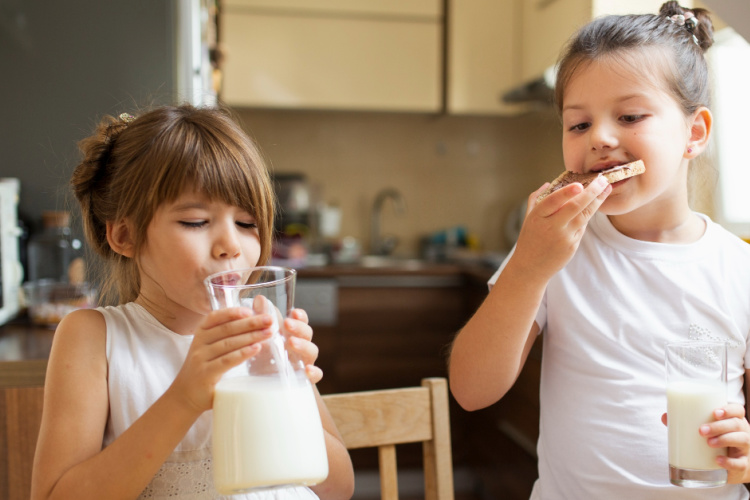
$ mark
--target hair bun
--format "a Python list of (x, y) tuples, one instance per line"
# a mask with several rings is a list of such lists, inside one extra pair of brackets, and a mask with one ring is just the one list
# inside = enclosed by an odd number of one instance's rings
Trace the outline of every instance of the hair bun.
[(93, 134), (79, 142), (78, 147), (84, 157), (74, 170), (70, 183), (73, 192), (81, 207), (83, 216), (89, 220), (85, 227), (89, 235), (88, 239), (95, 251), (102, 255), (106, 255), (109, 250), (106, 244), (105, 223), (96, 216), (99, 212), (97, 205), (99, 201), (95, 194), (102, 191), (102, 184), (108, 176), (106, 174), (109, 165), (113, 147), (116, 140), (132, 119), (128, 120), (123, 119), (121, 114), (119, 119), (112, 116), (104, 116), (97, 126)]
[[(681, 16), (686, 22), (679, 24), (689, 33), (693, 36), (695, 41), (704, 53), (713, 45), (714, 40), (713, 35), (713, 25), (708, 10), (701, 8), (690, 9), (683, 7), (676, 1), (668, 1), (663, 4), (659, 10), (659, 14), (674, 21), (675, 16)], [(694, 19), (691, 23), (691, 18)]]

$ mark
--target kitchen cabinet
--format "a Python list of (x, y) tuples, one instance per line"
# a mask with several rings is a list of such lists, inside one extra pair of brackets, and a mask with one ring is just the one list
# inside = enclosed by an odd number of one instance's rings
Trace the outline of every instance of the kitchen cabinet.
[[(319, 386), (321, 393), (345, 392), (419, 385), (422, 378), (432, 376), (447, 376), (446, 363), (447, 349), (454, 336), (471, 314), (467, 300), (466, 277), (458, 267), (444, 265), (418, 272), (358, 270), (341, 266), (344, 270), (317, 271), (333, 273), (324, 280), (337, 285), (335, 294), (320, 292), (324, 278), (310, 274), (316, 271), (300, 271), (296, 304), (300, 307), (306, 307), (315, 333), (314, 340), (321, 350), (317, 363), (324, 370), (324, 377)], [(324, 309), (329, 309), (336, 314), (334, 321), (329, 321)], [(335, 296), (335, 304), (319, 299), (324, 296)]]
[[(521, 58), (520, 81), (525, 82), (541, 77), (546, 69), (555, 64), (565, 44), (577, 29), (596, 17), (611, 14), (623, 14), (658, 13), (663, 0), (630, 0), (626, 2), (619, 0), (523, 0), (521, 16)], [(679, 2), (686, 7), (691, 7), (694, 3), (690, 0)]]
[(441, 0), (313, 0), (224, 0), (220, 17), (220, 35), (225, 56), (221, 99), (230, 106), (311, 109), (347, 109), (436, 112), (442, 108), (442, 70), (443, 16)]
[(32, 324), (24, 318), (18, 318), (0, 326), (0, 498), (10, 500), (27, 500), (30, 496), (31, 474), (38, 433), (40, 429), (47, 361), (54, 336), (54, 330)]
[(336, 378), (339, 391), (348, 391), (411, 386), (419, 385), (421, 379), (428, 376), (447, 376), (447, 349), (455, 335), (467, 318), (461, 293), (462, 284), (458, 276), (455, 282), (442, 286), (409, 286), (407, 278), (398, 283), (380, 288), (365, 286), (341, 286), (339, 296), (339, 331), (338, 346), (340, 353), (337, 357), (333, 371)]
[(447, 112), (455, 114), (495, 114), (499, 115), (514, 114), (524, 109), (518, 105), (505, 104), (502, 99), (503, 94), (520, 82), (521, 46), (521, 34), (519, 29), (521, 16), (521, 4), (519, 0), (449, 0), (447, 15), (447, 78), (446, 98)]

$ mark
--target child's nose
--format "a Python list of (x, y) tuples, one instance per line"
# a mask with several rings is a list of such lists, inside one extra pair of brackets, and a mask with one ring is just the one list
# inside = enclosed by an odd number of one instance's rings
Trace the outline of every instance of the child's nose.
[(217, 258), (235, 258), (239, 256), (240, 252), (240, 244), (235, 231), (232, 229), (227, 231), (222, 231), (220, 238), (218, 238), (214, 245), (214, 253)]
[(611, 149), (617, 146), (618, 141), (615, 128), (607, 124), (597, 124), (591, 126), (591, 133), (590, 137), (592, 150), (600, 150), (608, 148)]

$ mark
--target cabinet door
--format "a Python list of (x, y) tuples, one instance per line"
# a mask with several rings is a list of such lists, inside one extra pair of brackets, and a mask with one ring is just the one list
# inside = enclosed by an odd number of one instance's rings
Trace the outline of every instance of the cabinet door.
[(17, 500), (28, 499), (30, 494), (32, 465), (41, 419), (44, 387), (0, 387), (0, 498), (11, 500)]
[(431, 14), (394, 12), (348, 11), (337, 13), (331, 9), (297, 8), (269, 8), (229, 3), (223, 10), (221, 31), (226, 54), (222, 98), (228, 105), (257, 107), (421, 111), (436, 112), (442, 107), (442, 16), (438, 0), (428, 0), (434, 7)]
[(518, 106), (506, 105), (502, 100), (503, 94), (520, 82), (520, 20), (521, 12), (519, 0), (449, 0), (448, 12), (447, 105), (449, 112), (460, 114), (511, 114), (520, 110)]
[(522, 23), (522, 50), (521, 81), (526, 82), (541, 77), (547, 68), (555, 64), (565, 43), (578, 28), (590, 20), (593, 5), (591, 0), (523, 0)]
[[(619, 15), (628, 14), (658, 13), (662, 0), (569, 0), (523, 0), (521, 45), (522, 49), (521, 81), (528, 81), (540, 77), (547, 68), (555, 64), (569, 38), (574, 35), (575, 31), (594, 18), (604, 15), (615, 14)], [(680, 1), (684, 7), (692, 7), (693, 0)]]

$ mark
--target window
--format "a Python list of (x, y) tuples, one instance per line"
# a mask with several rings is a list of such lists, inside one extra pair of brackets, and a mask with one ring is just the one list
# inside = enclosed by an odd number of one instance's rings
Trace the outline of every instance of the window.
[(730, 28), (725, 28), (715, 34), (715, 44), (707, 53), (713, 73), (714, 92), (712, 109), (715, 121), (713, 139), (714, 154), (719, 172), (718, 196), (716, 209), (718, 221), (728, 229), (745, 238), (750, 238), (750, 44)]

